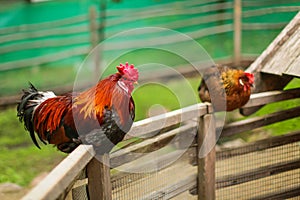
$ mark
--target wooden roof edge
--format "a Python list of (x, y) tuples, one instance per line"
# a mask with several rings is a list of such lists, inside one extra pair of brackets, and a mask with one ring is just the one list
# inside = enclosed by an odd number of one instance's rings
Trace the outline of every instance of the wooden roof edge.
[(300, 10), (295, 16), (286, 26), (280, 33), (273, 41), (263, 52), (250, 66), (246, 71), (253, 73), (261, 71), (263, 66), (267, 63), (270, 58), (274, 56), (277, 51), (290, 37), (300, 26)]
[[(295, 32), (300, 26), (300, 11), (295, 16), (278, 35), (272, 42), (254, 62), (250, 66), (250, 67), (245, 70), (254, 74), (255, 78), (255, 88), (253, 88), (252, 93), (256, 93), (261, 92), (275, 90), (281, 90), (291, 81), (293, 77), (285, 74), (281, 74), (261, 73), (262, 69), (269, 60), (275, 55), (278, 50)], [(240, 113), (245, 116), (251, 115), (263, 106), (256, 106), (258, 107), (246, 108), (241, 108)]]

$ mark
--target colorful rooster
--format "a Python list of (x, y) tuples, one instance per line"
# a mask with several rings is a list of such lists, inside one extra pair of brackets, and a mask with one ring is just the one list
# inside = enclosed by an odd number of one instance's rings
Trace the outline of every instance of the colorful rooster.
[(98, 152), (103, 153), (109, 152), (113, 146), (122, 140), (131, 127), (135, 116), (135, 106), (131, 95), (134, 88), (134, 84), (138, 79), (138, 71), (134, 66), (127, 63), (125, 65), (121, 64), (117, 67), (118, 72), (100, 81), (93, 87), (85, 91), (78, 93), (71, 93), (60, 96), (56, 96), (53, 92), (44, 92), (38, 91), (31, 83), (28, 91), (23, 90), (24, 94), (19, 103), (17, 109), (17, 115), (20, 121), (24, 123), (25, 129), (29, 131), (32, 140), (35, 145), (40, 148), (36, 138), (35, 133), (43, 143), (54, 144), (60, 151), (68, 153), (72, 152), (75, 148), (83, 142), (92, 143), (98, 148)]

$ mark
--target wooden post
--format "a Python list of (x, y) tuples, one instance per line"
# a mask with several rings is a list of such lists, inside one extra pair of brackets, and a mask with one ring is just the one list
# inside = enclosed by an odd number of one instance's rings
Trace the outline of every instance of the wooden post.
[[(102, 155), (104, 156), (98, 156), (98, 159), (94, 158), (90, 162), (87, 167), (88, 187), (88, 194), (89, 200), (97, 200), (101, 199), (110, 200), (112, 199), (112, 189), (110, 177), (110, 166), (106, 165), (109, 163), (109, 155), (107, 154)], [(97, 160), (101, 158), (101, 161)]]
[(241, 63), (241, 15), (242, 11), (241, 4), (241, 0), (234, 0), (234, 64), (235, 66), (239, 66)]
[[(198, 133), (198, 160), (198, 200), (211, 200), (215, 199), (215, 162), (216, 154), (215, 150), (216, 130), (215, 122), (213, 114), (208, 114), (201, 117), (200, 119)], [(199, 155), (200, 149), (206, 149), (207, 151), (212, 150), (204, 157)], [(208, 140), (204, 138), (210, 138)], [(205, 142), (203, 145), (203, 140)]]
[(93, 6), (91, 6), (89, 11), (90, 25), (90, 34), (91, 48), (94, 49), (93, 56), (92, 54), (94, 61), (94, 67), (93, 65), (94, 71), (94, 81), (98, 82), (100, 73), (100, 50), (97, 46), (99, 43), (98, 27), (97, 16), (97, 11), (95, 7)]

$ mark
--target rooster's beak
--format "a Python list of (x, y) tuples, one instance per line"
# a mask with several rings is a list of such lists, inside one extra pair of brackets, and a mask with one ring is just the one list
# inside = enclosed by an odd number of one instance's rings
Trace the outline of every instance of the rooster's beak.
[(135, 81), (134, 84), (138, 85), (138, 81)]

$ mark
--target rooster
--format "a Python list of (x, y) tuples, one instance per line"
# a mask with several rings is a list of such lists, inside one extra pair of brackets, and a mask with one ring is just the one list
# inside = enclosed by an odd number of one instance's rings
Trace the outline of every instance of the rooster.
[(113, 147), (116, 144), (122, 140), (131, 127), (135, 116), (135, 106), (131, 94), (134, 88), (134, 84), (138, 79), (138, 71), (134, 66), (127, 63), (125, 65), (121, 64), (117, 67), (118, 72), (100, 81), (94, 86), (82, 92), (76, 93), (69, 93), (62, 96), (57, 96), (52, 92), (45, 92), (39, 91), (30, 83), (29, 91), (23, 90), (24, 93), (17, 107), (17, 115), (21, 123), (24, 123), (25, 129), (29, 131), (32, 140), (35, 145), (40, 148), (36, 138), (36, 134), (42, 143), (47, 144), (54, 144), (61, 152), (69, 153), (82, 143), (91, 143), (97, 147), (100, 153), (108, 153)]
[(241, 70), (218, 65), (219, 66), (214, 66), (205, 70), (201, 83), (198, 89), (199, 95), (202, 102), (211, 102), (213, 106), (215, 111), (231, 111), (235, 109), (240, 108), (247, 103), (250, 97), (251, 92), (251, 88), (254, 83), (254, 75), (250, 73), (245, 72)]

